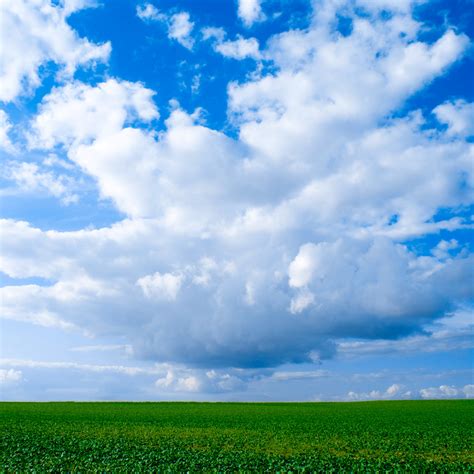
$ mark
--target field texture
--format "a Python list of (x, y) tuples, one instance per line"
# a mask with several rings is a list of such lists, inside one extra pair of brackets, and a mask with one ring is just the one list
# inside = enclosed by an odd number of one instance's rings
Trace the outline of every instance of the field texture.
[(2, 472), (49, 471), (89, 472), (160, 471), (284, 471), (365, 472), (386, 471), (473, 472), (472, 455), (474, 401), (417, 401), (350, 403), (231, 404), (173, 403), (0, 403), (0, 468)]

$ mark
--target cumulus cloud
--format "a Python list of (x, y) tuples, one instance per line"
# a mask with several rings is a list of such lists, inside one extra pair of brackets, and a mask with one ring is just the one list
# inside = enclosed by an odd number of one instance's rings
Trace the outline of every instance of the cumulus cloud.
[(251, 58), (256, 60), (261, 58), (258, 40), (255, 38), (245, 38), (240, 35), (237, 35), (235, 40), (226, 40), (227, 34), (223, 28), (210, 27), (206, 27), (201, 30), (201, 32), (203, 39), (212, 41), (212, 46), (214, 50), (225, 57), (240, 60)]
[(194, 23), (190, 21), (190, 17), (189, 13), (185, 12), (181, 12), (172, 15), (169, 20), (168, 37), (171, 39), (175, 40), (184, 47), (191, 50), (194, 44), (194, 40), (191, 35), (191, 33), (194, 27)]
[(378, 390), (373, 390), (369, 392), (360, 392), (350, 391), (347, 395), (346, 399), (352, 401), (378, 400), (401, 399), (447, 399), (470, 398), (474, 398), (474, 385), (470, 384), (461, 387), (450, 385), (441, 385), (438, 387), (430, 387), (417, 390), (409, 390), (403, 385), (397, 384), (393, 384), (384, 391)]
[(189, 12), (180, 12), (172, 14), (168, 13), (161, 13), (153, 4), (148, 3), (146, 4), (137, 6), (136, 12), (138, 17), (143, 21), (148, 22), (159, 22), (166, 25), (168, 38), (176, 41), (184, 47), (190, 50), (193, 48), (195, 40), (192, 35), (195, 23), (191, 21)]
[(182, 283), (183, 278), (182, 275), (176, 275), (169, 273), (161, 274), (157, 272), (154, 274), (145, 276), (137, 280), (137, 284), (142, 290), (145, 296), (149, 298), (154, 298), (172, 300), (176, 300), (179, 291)]
[(447, 125), (449, 135), (455, 135), (470, 136), (474, 135), (474, 103), (469, 103), (462, 100), (458, 100), (453, 102), (446, 102), (436, 107), (433, 111), (439, 121)]
[(80, 1), (68, 2), (55, 6), (48, 0), (35, 1), (29, 0), (7, 0), (0, 3), (0, 25), (2, 50), (0, 66), (0, 101), (9, 102), (19, 96), (29, 92), (38, 87), (41, 81), (39, 69), (51, 60), (60, 67), (59, 74), (65, 77), (71, 77), (75, 70), (82, 65), (90, 65), (108, 60), (111, 50), (111, 43), (95, 44), (84, 38), (80, 38), (67, 22), (68, 15), (80, 9), (90, 6), (91, 2)]
[(22, 378), (22, 372), (17, 370), (11, 369), (0, 369), (0, 385), (9, 384), (19, 382)]
[[(0, 359), (0, 366), (19, 368), (26, 370), (30, 369), (37, 370), (64, 371), (69, 370), (97, 374), (116, 374), (131, 377), (145, 376), (154, 378), (153, 384), (155, 393), (188, 392), (222, 393), (238, 390), (246, 390), (249, 381), (261, 379), (262, 374), (250, 371), (230, 370), (208, 370), (188, 368), (178, 365), (166, 364), (156, 364), (146, 367), (140, 367), (125, 365), (111, 365), (89, 364), (74, 362), (52, 361), (42, 361), (27, 359), (5, 359)], [(1, 368), (0, 373), (0, 384), (13, 384), (23, 379), (23, 372), (12, 368), (6, 369)]]
[[(4, 243), (1, 269), (13, 277), (42, 276), (58, 282), (50, 286), (7, 286), (1, 290), (5, 317), (42, 321), (41, 316), (45, 310), (52, 311), (66, 321), (99, 334), (113, 327), (114, 333), (128, 336), (136, 354), (154, 359), (204, 365), (255, 366), (309, 360), (311, 351), (322, 351), (322, 358), (332, 355), (325, 345), (330, 337), (392, 337), (408, 333), (447, 309), (454, 300), (464, 297), (463, 292), (469, 292), (468, 275), (471, 267), (466, 259), (454, 259), (444, 263), (435, 273), (427, 277), (417, 270), (417, 256), (385, 240), (371, 244), (356, 242), (334, 244), (321, 270), (325, 280), (314, 278), (307, 284), (315, 296), (313, 305), (295, 316), (289, 310), (294, 291), (279, 273), (288, 265), (283, 256), (276, 260), (273, 246), (259, 252), (259, 279), (254, 276), (255, 259), (253, 239), (246, 250), (242, 248), (241, 237), (233, 243), (227, 239), (225, 246), (240, 247), (240, 254), (233, 257), (233, 265), (220, 261), (203, 277), (202, 254), (188, 253), (188, 235), (169, 234), (169, 229), (155, 222), (134, 220), (97, 230), (70, 232), (44, 232), (22, 224), (4, 220), (2, 231)], [(253, 304), (249, 306), (245, 296), (248, 280), (253, 282)], [(212, 240), (214, 254), (227, 252)], [(153, 276), (141, 282), (147, 296), (136, 282), (145, 274)], [(180, 273), (189, 275), (186, 285), (181, 285)], [(460, 282), (453, 285), (452, 275)], [(440, 265), (434, 257), (432, 265)]]
[(247, 389), (248, 383), (252, 380), (259, 380), (262, 374), (235, 370), (228, 371), (222, 370), (214, 370), (191, 369), (183, 367), (170, 366), (164, 375), (155, 381), (155, 387), (161, 392), (180, 392), (184, 393), (189, 392), (194, 393), (198, 392), (211, 393), (223, 393), (228, 392), (243, 391)]
[(110, 79), (94, 87), (78, 82), (71, 82), (64, 86), (55, 88), (43, 98), (40, 107), (40, 112), (35, 118), (32, 124), (32, 132), (29, 137), (30, 146), (36, 148), (50, 149), (58, 145), (68, 146), (89, 143), (96, 139), (109, 136), (121, 131), (126, 124), (136, 119), (147, 121), (158, 118), (159, 114), (152, 100), (154, 92), (144, 87), (139, 83)]
[(434, 387), (424, 388), (419, 391), (421, 398), (426, 399), (441, 399), (464, 398), (474, 398), (474, 385), (470, 384), (461, 387), (457, 387), (446, 385), (441, 385), (438, 387)]
[(245, 26), (250, 27), (256, 22), (261, 21), (265, 19), (261, 6), (262, 0), (238, 0), (238, 8), (237, 13), (240, 19), (241, 19)]
[(136, 11), (137, 15), (141, 20), (146, 21), (155, 21), (160, 20), (163, 18), (158, 9), (153, 5), (149, 3), (145, 3), (147, 4), (137, 6)]
[(380, 400), (395, 399), (407, 399), (412, 398), (412, 392), (404, 390), (404, 387), (398, 384), (393, 384), (384, 391), (374, 390), (366, 393), (364, 392), (358, 392), (350, 391), (347, 396), (347, 399), (351, 401)]
[[(42, 229), (15, 220), (2, 220), (2, 271), (13, 278), (43, 277), (51, 281), (46, 285), (7, 286), (1, 289), (7, 317), (44, 324), (43, 315), (97, 334), (125, 337), (137, 357), (188, 365), (199, 371), (228, 367), (260, 367), (332, 357), (341, 338), (380, 340), (405, 337), (452, 313), (472, 297), (472, 254), (444, 244), (432, 243), (431, 253), (421, 255), (404, 241), (440, 231), (472, 228), (472, 220), (457, 211), (472, 203), (472, 144), (460, 135), (432, 129), (419, 110), (394, 119), (392, 115), (409, 97), (442, 73), (463, 55), (469, 40), (449, 29), (431, 43), (418, 38), (423, 26), (413, 19), (409, 9), (394, 7), (392, 16), (353, 9), (353, 31), (345, 37), (334, 30), (338, 2), (323, 2), (306, 30), (293, 30), (271, 37), (263, 54), (273, 67), (256, 71), (243, 82), (229, 84), (229, 115), (238, 132), (233, 138), (206, 125), (200, 110), (184, 112), (176, 103), (159, 132), (152, 129), (158, 114), (151, 91), (140, 84), (112, 79), (93, 86), (75, 82), (56, 88), (44, 99), (31, 125), (30, 147), (48, 150), (59, 149), (97, 183), (102, 198), (109, 198), (126, 217), (109, 227), (64, 232)], [(159, 377), (159, 388), (200, 389), (210, 382), (200, 373), (178, 373), (176, 367)], [(393, 388), (377, 395), (391, 397), (397, 392)], [(208, 33), (219, 42), (223, 39), (217, 31)], [(443, 208), (448, 217), (439, 219), (438, 210)]]
[[(298, 288), (305, 286), (310, 282), (317, 267), (317, 261), (320, 248), (313, 244), (309, 243), (301, 246), (298, 253), (289, 266), (289, 286)], [(324, 255), (324, 248), (321, 248), (321, 251)]]
[(14, 182), (16, 191), (23, 193), (34, 193), (49, 195), (53, 196), (59, 199), (62, 204), (67, 205), (75, 203), (79, 200), (79, 196), (74, 191), (78, 186), (74, 179), (67, 175), (63, 175), (41, 169), (39, 165), (35, 163), (25, 162), (8, 162), (3, 171), (4, 178)]
[(292, 298), (290, 305), (290, 310), (293, 314), (300, 313), (313, 303), (315, 299), (314, 294), (307, 290), (304, 290), (299, 292), (296, 296)]
[(237, 35), (237, 39), (232, 41), (224, 41), (216, 43), (214, 47), (215, 50), (224, 56), (230, 58), (240, 60), (247, 58), (259, 59), (260, 55), (259, 48), (259, 43), (255, 38), (251, 38), (247, 39)]

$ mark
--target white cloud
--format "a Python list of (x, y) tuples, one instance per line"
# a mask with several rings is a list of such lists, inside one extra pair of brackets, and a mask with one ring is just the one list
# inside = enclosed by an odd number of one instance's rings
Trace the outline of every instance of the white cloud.
[(5, 0), (0, 3), (0, 26), (2, 50), (0, 56), (0, 101), (9, 102), (39, 86), (41, 82), (39, 69), (49, 61), (53, 61), (60, 66), (60, 76), (71, 77), (77, 67), (102, 62), (108, 59), (111, 49), (110, 43), (105, 43), (100, 45), (92, 43), (84, 38), (80, 38), (77, 34), (67, 23), (67, 16), (77, 10), (86, 7), (88, 2), (67, 2), (64, 7), (54, 6), (47, 0)]
[(470, 136), (474, 135), (474, 103), (469, 103), (462, 100), (458, 100), (453, 102), (446, 102), (436, 107), (433, 111), (439, 121), (444, 124), (447, 124), (448, 128), (448, 134), (454, 136), (458, 135), (465, 136)]
[[(139, 201), (143, 203), (147, 200), (149, 206), (154, 206), (153, 200), (141, 196), (143, 191), (143, 179), (150, 181), (147, 187), (150, 193), (154, 192), (154, 184), (153, 168), (149, 158), (155, 154), (153, 147), (154, 141), (151, 136), (138, 129), (125, 126), (137, 119), (148, 122), (159, 117), (158, 111), (152, 99), (154, 92), (145, 88), (141, 84), (110, 79), (93, 87), (77, 82), (55, 89), (43, 99), (39, 113), (33, 122), (29, 139), (30, 147), (46, 149), (62, 146), (69, 150), (69, 159), (76, 163), (84, 171), (97, 179), (103, 196), (112, 198), (127, 208), (127, 212), (134, 213)], [(130, 173), (136, 173), (140, 181), (137, 185), (136, 193), (130, 195)], [(122, 157), (128, 157), (129, 161), (119, 166)], [(123, 203), (123, 194), (132, 198)], [(137, 158), (142, 164), (137, 167)], [(114, 161), (113, 172), (109, 172)]]
[(201, 385), (200, 381), (196, 376), (190, 375), (181, 377), (176, 375), (173, 370), (168, 370), (166, 376), (163, 377), (156, 380), (155, 384), (156, 388), (170, 390), (181, 392), (197, 392), (201, 390)]
[(194, 44), (194, 40), (191, 35), (192, 31), (194, 27), (194, 23), (190, 21), (190, 17), (189, 13), (185, 12), (181, 12), (172, 15), (169, 19), (168, 36), (171, 39), (175, 40), (184, 47), (188, 49), (192, 49)]
[(201, 29), (201, 33), (204, 40), (216, 40), (220, 42), (224, 40), (226, 36), (226, 32), (224, 28), (220, 27), (205, 27)]
[(369, 10), (374, 11), (386, 10), (400, 12), (404, 13), (408, 12), (417, 4), (423, 3), (426, 0), (358, 0), (358, 4)]
[(466, 385), (463, 387), (458, 387), (446, 385), (441, 385), (438, 387), (434, 387), (424, 388), (419, 391), (421, 398), (426, 399), (441, 399), (464, 398), (474, 398), (474, 385)]
[(226, 40), (226, 32), (223, 28), (207, 27), (200, 30), (204, 41), (210, 40), (212, 43), (213, 50), (226, 57), (238, 60), (242, 60), (247, 58), (251, 58), (257, 60), (261, 58), (258, 40), (255, 38), (245, 38), (240, 35), (237, 35), (235, 40)]
[(261, 21), (265, 19), (261, 6), (261, 0), (238, 0), (238, 9), (237, 13), (240, 19), (241, 19), (245, 26), (250, 27), (256, 22)]
[(466, 398), (474, 398), (474, 384), (467, 384), (469, 385), (465, 385), (462, 390)]
[(454, 239), (449, 240), (451, 241), (441, 240), (435, 247), (432, 252), (434, 256), (441, 260), (447, 258), (451, 257), (451, 252), (458, 249), (459, 245), (458, 241)]
[[(233, 257), (235, 271), (228, 272), (222, 263), (207, 276), (202, 276), (202, 252), (189, 251), (189, 235), (169, 234), (169, 229), (153, 220), (136, 220), (122, 222), (110, 228), (69, 232), (43, 232), (20, 223), (3, 221), (1, 270), (14, 277), (42, 276), (59, 282), (45, 287), (34, 285), (2, 288), (4, 317), (36, 319), (41, 311), (53, 311), (66, 321), (99, 335), (112, 326), (115, 333), (127, 337), (135, 352), (157, 360), (211, 364), (215, 361), (233, 366), (266, 365), (285, 361), (308, 360), (310, 351), (323, 349), (330, 333), (333, 337), (398, 336), (418, 328), (423, 322), (442, 312), (448, 301), (454, 301), (470, 291), (468, 283), (469, 262), (462, 258), (446, 261), (435, 273), (425, 278), (416, 268), (418, 257), (386, 240), (372, 242), (342, 242), (327, 247), (327, 255), (322, 269), (325, 279), (313, 277), (306, 283), (318, 304), (307, 307), (303, 318), (295, 318), (288, 310), (295, 291), (277, 275), (289, 264), (281, 254), (276, 259), (274, 246), (259, 249), (257, 261), (254, 251), (255, 240), (249, 240), (247, 249), (241, 236), (235, 241), (227, 240), (222, 248), (216, 239), (212, 241), (214, 255), (225, 255), (227, 246), (241, 249)], [(253, 296), (254, 305), (249, 306), (242, 296), (249, 281), (257, 282), (253, 276), (257, 263), (261, 276)], [(134, 283), (146, 274), (152, 276), (155, 268), (174, 268), (174, 274), (166, 273), (142, 281), (151, 299)], [(186, 285), (181, 284), (180, 274), (189, 274)], [(440, 263), (433, 257), (433, 266)], [(93, 277), (78, 277), (82, 273)]]
[(328, 371), (322, 370), (316, 370), (314, 371), (277, 371), (272, 374), (270, 378), (273, 380), (278, 381), (300, 380), (324, 378), (332, 375)]
[(36, 193), (50, 195), (59, 199), (63, 205), (76, 204), (80, 197), (75, 192), (78, 186), (74, 179), (66, 175), (58, 175), (51, 171), (43, 171), (38, 164), (26, 162), (10, 162), (6, 164), (4, 172), (4, 177), (9, 180), (15, 182), (17, 191), (24, 193)]
[(467, 38), (456, 34), (451, 30), (449, 30), (431, 46), (418, 42), (409, 44), (404, 48), (393, 52), (383, 63), (384, 68), (390, 77), (388, 87), (394, 91), (403, 90), (413, 92), (418, 84), (422, 83), (432, 74), (442, 70), (448, 64), (465, 48), (468, 42)]
[(398, 384), (391, 384), (385, 391), (375, 390), (366, 393), (350, 391), (347, 396), (347, 399), (351, 401), (377, 400), (398, 399), (408, 399), (413, 398), (411, 391), (404, 390), (404, 387)]
[(314, 294), (307, 290), (303, 290), (298, 292), (296, 296), (292, 298), (290, 305), (290, 309), (291, 313), (295, 314), (300, 313), (313, 304), (315, 299)]
[(247, 374), (237, 371), (228, 372), (220, 370), (212, 370), (188, 369), (183, 367), (169, 366), (165, 375), (159, 378), (155, 381), (155, 387), (161, 392), (189, 392), (194, 393), (198, 392), (211, 393), (220, 393), (246, 389), (248, 381), (253, 378), (253, 374)]
[(0, 148), (9, 153), (15, 153), (15, 148), (9, 136), (9, 134), (12, 128), (12, 125), (6, 112), (0, 109)]
[(169, 300), (176, 300), (183, 281), (183, 275), (167, 273), (161, 274), (157, 271), (156, 273), (142, 277), (137, 280), (137, 284), (142, 290), (144, 294), (147, 298), (153, 298)]
[(247, 39), (242, 37), (238, 35), (236, 40), (231, 41), (227, 41), (217, 42), (214, 47), (215, 50), (224, 56), (230, 58), (240, 60), (247, 58), (259, 59), (260, 55), (259, 48), (259, 43), (255, 38), (251, 38)]
[[(319, 248), (311, 242), (300, 247), (298, 254), (291, 263), (289, 267), (289, 286), (299, 288), (305, 286), (310, 282), (313, 277), (313, 275), (317, 268), (317, 263), (319, 252)], [(324, 247), (320, 250), (324, 255)]]
[(0, 369), (0, 385), (7, 384), (8, 384), (19, 382), (22, 378), (22, 372), (17, 370), (11, 369)]
[[(198, 392), (213, 393), (220, 393), (238, 390), (246, 390), (249, 381), (262, 378), (262, 374), (253, 371), (231, 370), (215, 370), (191, 369), (183, 366), (164, 363), (145, 366), (114, 365), (92, 364), (64, 361), (44, 361), (28, 359), (12, 359), (2, 358), (0, 362), (0, 366), (14, 368), (0, 369), (0, 384), (10, 384), (22, 380), (23, 376), (22, 371), (13, 369), (18, 368), (25, 370), (74, 371), (85, 372), (91, 374), (116, 374), (131, 377), (145, 376), (154, 378), (154, 393), (187, 392), (194, 393)], [(317, 375), (309, 374), (310, 379)], [(284, 380), (277, 376), (276, 380)]]
[(73, 362), (57, 362), (32, 360), (12, 359), (0, 359), (0, 365), (8, 367), (15, 367), (35, 369), (62, 369), (79, 370), (89, 372), (94, 372), (101, 373), (108, 372), (117, 373), (130, 376), (143, 375), (155, 375), (163, 372), (163, 368), (159, 366), (148, 368), (117, 365), (103, 365), (85, 364)]
[(136, 11), (137, 15), (141, 20), (146, 21), (157, 21), (163, 19), (163, 14), (160, 14), (159, 10), (153, 5), (149, 3), (145, 3), (147, 4), (137, 6)]
[(121, 344), (104, 344), (102, 345), (91, 345), (72, 347), (69, 351), (76, 352), (103, 352), (116, 351), (123, 352), (128, 355), (133, 355), (133, 349), (130, 345), (126, 344), (125, 345)]
[(191, 20), (188, 12), (179, 12), (174, 14), (162, 13), (153, 5), (148, 3), (137, 7), (136, 11), (138, 16), (142, 21), (149, 22), (159, 22), (166, 25), (168, 38), (176, 41), (184, 47), (190, 50), (193, 48), (195, 41), (192, 35), (194, 24)]
[(111, 135), (121, 131), (125, 124), (137, 118), (146, 121), (158, 118), (159, 114), (152, 98), (155, 92), (145, 88), (139, 83), (110, 79), (94, 87), (78, 82), (72, 82), (62, 87), (54, 88), (51, 93), (44, 97), (40, 106), (40, 111), (33, 122), (30, 137), (30, 145), (39, 148), (52, 148), (59, 144), (68, 146), (89, 143), (95, 139)]

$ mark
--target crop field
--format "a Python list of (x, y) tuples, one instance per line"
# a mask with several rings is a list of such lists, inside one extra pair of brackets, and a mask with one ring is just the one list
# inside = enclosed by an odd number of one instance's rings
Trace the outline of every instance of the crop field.
[(159, 471), (163, 472), (210, 471), (285, 471), (363, 472), (388, 471), (473, 472), (473, 452), (474, 400), (453, 401), (403, 401), (352, 403), (65, 403), (0, 403), (0, 470), (4, 472), (47, 471), (90, 472)]

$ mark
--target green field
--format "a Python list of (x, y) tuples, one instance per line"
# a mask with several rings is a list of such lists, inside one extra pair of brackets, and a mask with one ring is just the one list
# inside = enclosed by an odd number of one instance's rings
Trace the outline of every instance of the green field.
[(270, 471), (358, 471), (363, 472), (387, 471), (473, 472), (472, 447), (474, 401), (403, 401), (352, 403), (56, 403), (0, 403), (0, 464), (2, 472), (47, 471), (115, 472), (120, 471), (230, 471), (247, 470)]

